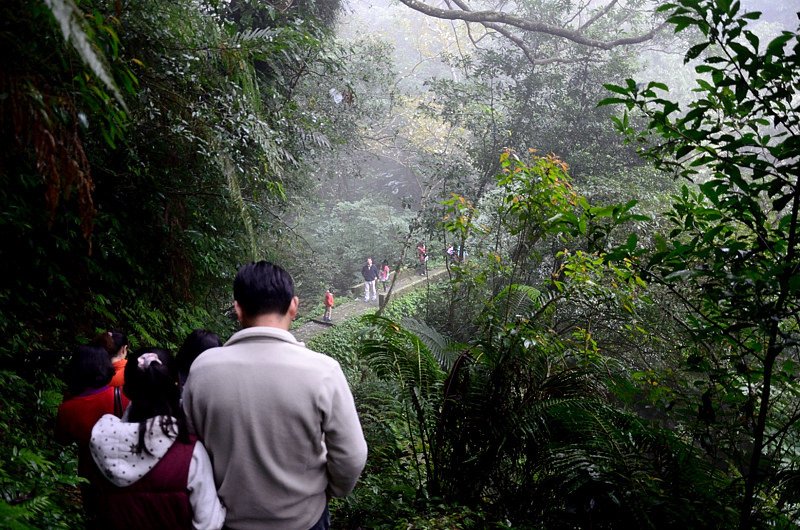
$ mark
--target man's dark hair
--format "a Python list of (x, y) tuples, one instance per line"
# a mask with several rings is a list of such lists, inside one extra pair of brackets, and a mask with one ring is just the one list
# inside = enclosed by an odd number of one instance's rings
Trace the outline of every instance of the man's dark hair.
[(293, 281), (290, 274), (279, 266), (266, 261), (259, 261), (242, 266), (237, 273), (233, 284), (234, 298), (246, 315), (253, 316), (274, 313), (285, 315), (288, 310), (294, 294)]

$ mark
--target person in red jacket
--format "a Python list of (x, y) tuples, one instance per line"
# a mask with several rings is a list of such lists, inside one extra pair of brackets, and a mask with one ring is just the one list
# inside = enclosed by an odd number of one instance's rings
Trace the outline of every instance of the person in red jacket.
[(416, 247), (416, 251), (418, 262), (417, 274), (424, 276), (426, 275), (426, 266), (428, 258), (428, 254), (426, 246), (424, 241), (420, 241)]
[(325, 297), (324, 301), (325, 309), (323, 320), (327, 322), (331, 322), (332, 310), (334, 306), (334, 297), (332, 293), (332, 289), (328, 288), (325, 293)]
[[(75, 351), (68, 366), (67, 377), (68, 389), (64, 400), (58, 409), (55, 431), (56, 440), (63, 444), (76, 443), (78, 448), (78, 475), (91, 481), (97, 471), (92, 462), (89, 452), (89, 443), (92, 429), (98, 419), (105, 414), (113, 414), (121, 416), (129, 401), (118, 388), (110, 386), (114, 370), (106, 350), (99, 346), (79, 346)], [(93, 512), (94, 498), (94, 491), (90, 484), (81, 486), (85, 510), (90, 514)]]

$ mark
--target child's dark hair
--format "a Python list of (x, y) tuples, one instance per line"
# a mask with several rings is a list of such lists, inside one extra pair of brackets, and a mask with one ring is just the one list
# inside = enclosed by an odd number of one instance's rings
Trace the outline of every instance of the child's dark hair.
[(183, 383), (188, 376), (190, 368), (195, 359), (203, 352), (208, 349), (221, 346), (222, 344), (219, 336), (212, 332), (204, 329), (196, 329), (187, 336), (177, 354), (176, 357), (177, 368), (180, 379)]
[(95, 389), (103, 387), (109, 383), (114, 374), (114, 370), (109, 357), (105, 349), (99, 346), (83, 345), (75, 349), (67, 369), (67, 381), (69, 394), (74, 395), (80, 394), (88, 389)]
[(140, 455), (143, 450), (149, 452), (144, 442), (145, 433), (148, 427), (147, 420), (158, 417), (159, 425), (165, 435), (185, 443), (189, 442), (188, 429), (183, 411), (180, 404), (180, 394), (176, 363), (168, 351), (160, 348), (146, 348), (140, 350), (128, 360), (125, 369), (124, 393), (132, 401), (127, 411), (128, 422), (139, 422), (139, 437), (135, 452)]

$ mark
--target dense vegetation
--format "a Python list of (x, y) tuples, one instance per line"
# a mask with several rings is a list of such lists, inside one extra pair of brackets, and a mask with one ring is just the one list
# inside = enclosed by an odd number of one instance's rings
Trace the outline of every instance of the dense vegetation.
[[(125, 328), (135, 346), (152, 343), (173, 347), (195, 326), (230, 334), (230, 281), (237, 264), (257, 258), (277, 259), (295, 273), (300, 294), (314, 305), (324, 285), (347, 288), (368, 253), (402, 268), (419, 238), (435, 250), (452, 243), (468, 251), (466, 259), (448, 261), (449, 280), (393, 301), (384, 312), (345, 323), (312, 340), (310, 346), (340, 360), (352, 385), (370, 447), (367, 470), (352, 496), (333, 503), (335, 528), (792, 528), (800, 524), (800, 319), (800, 143), (798, 30), (759, 36), (753, 25), (760, 19), (731, 0), (679, 0), (658, 11), (685, 41), (685, 58), (698, 74), (694, 94), (676, 95), (661, 80), (639, 82), (635, 49), (598, 49), (536, 33), (480, 45), (471, 55), (450, 55), (444, 64), (460, 73), (401, 92), (386, 43), (371, 39), (343, 42), (334, 33), (340, 2), (177, 1), (13, 0), (0, 7), (0, 178), (0, 233), (3, 243), (0, 308), (0, 525), (11, 528), (79, 528), (74, 450), (51, 442), (53, 415), (61, 398), (63, 351), (103, 329)], [(569, 15), (568, 2), (523, 1), (528, 11), (554, 21)], [(558, 51), (566, 60), (536, 63), (529, 51)], [(599, 19), (593, 30), (602, 34), (619, 21)], [(390, 180), (400, 166), (408, 179)], [(591, 92), (605, 83), (604, 97)]]

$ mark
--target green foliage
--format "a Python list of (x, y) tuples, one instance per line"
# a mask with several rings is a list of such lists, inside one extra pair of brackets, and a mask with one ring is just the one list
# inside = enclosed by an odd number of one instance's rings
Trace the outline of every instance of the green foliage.
[[(636, 200), (630, 200), (624, 204), (593, 205), (572, 186), (566, 163), (551, 155), (541, 157), (531, 149), (525, 159), (508, 149), (501, 156), (502, 173), (497, 177), (497, 185), (477, 206), (461, 195), (454, 195), (444, 202), (445, 211), (443, 229), (458, 241), (465, 241), (468, 258), (450, 264), (452, 279), (447, 320), (457, 336), (468, 336), (473, 332), (468, 323), (483, 321), (478, 314), (486, 298), (492, 299), (511, 285), (538, 285), (547, 280), (557, 280), (549, 287), (557, 289), (569, 251), (596, 253), (616, 248), (619, 253), (636, 247), (638, 235), (627, 235), (623, 245), (618, 244), (621, 233), (634, 222), (648, 218), (638, 212)], [(471, 312), (473, 316), (466, 318), (465, 312)]]
[(662, 6), (677, 31), (693, 27), (706, 39), (686, 52), (686, 62), (698, 58), (697, 98), (685, 110), (662, 95), (668, 87), (654, 81), (641, 88), (631, 79), (623, 86), (607, 86), (615, 95), (605, 103), (621, 103), (649, 119), (647, 131), (638, 134), (629, 123), (627, 111), (616, 123), (660, 167), (688, 182), (673, 199), (668, 236), (656, 241), (656, 250), (647, 266), (648, 280), (662, 283), (682, 303), (684, 312), (677, 317), (693, 337), (695, 347), (688, 353), (683, 368), (695, 376), (687, 393), (690, 410), (699, 410), (693, 433), (713, 458), (736, 469), (731, 481), (740, 497), (740, 528), (797, 521), (797, 491), (780, 477), (794, 473), (798, 464), (796, 446), (797, 416), (787, 412), (797, 408), (797, 382), (785, 367), (793, 365), (797, 354), (800, 284), (797, 280), (800, 212), (800, 188), (797, 183), (800, 123), (795, 100), (800, 78), (798, 34), (786, 31), (764, 45), (748, 26), (758, 13), (739, 13), (740, 3), (686, 0)]
[(415, 458), (411, 453), (403, 424), (403, 404), (395, 397), (399, 390), (395, 382), (369, 379), (363, 377), (353, 388), (361, 422), (370, 451), (367, 467), (353, 493), (342, 500), (335, 500), (331, 503), (336, 524), (344, 528), (366, 527), (371, 528), (395, 528), (399, 521), (409, 520), (425, 507), (418, 497), (417, 492), (420, 471)]
[[(386, 419), (405, 427), (408, 447), (399, 446), (418, 472), (417, 489), (426, 500), (428, 519), (438, 502), (462, 504), (480, 512), (483, 521), (507, 519), (515, 526), (570, 527), (591, 523), (599, 528), (632, 525), (655, 528), (664, 521), (720, 525), (731, 517), (719, 495), (721, 476), (696, 455), (696, 451), (667, 430), (656, 429), (607, 401), (603, 375), (614, 365), (582, 338), (562, 339), (552, 330), (554, 299), (526, 286), (512, 286), (497, 297), (480, 318), (487, 325), (469, 344), (454, 343), (420, 323), (406, 320), (403, 326), (385, 318), (369, 317), (373, 335), (366, 337), (361, 355), (381, 380), (397, 385), (396, 394), (403, 408)], [(399, 462), (397, 438), (377, 440), (380, 453), (389, 442), (394, 460)]]
[[(534, 55), (547, 59), (534, 66), (516, 44), (502, 37), (493, 39), (490, 34), (469, 54), (450, 57), (451, 67), (459, 73), (457, 80), (435, 79), (428, 82), (436, 97), (425, 108), (453, 124), (470, 131), (472, 140), (463, 145), (476, 174), (477, 186), (468, 180), (455, 188), (462, 194), (468, 190), (486, 191), (485, 184), (498, 170), (497, 153), (507, 146), (521, 152), (531, 146), (569, 161), (573, 167), (573, 176), (582, 183), (586, 177), (612, 178), (642, 164), (632, 149), (625, 147), (608, 120), (609, 110), (596, 107), (595, 89), (612, 80), (620, 80), (634, 72), (637, 64), (633, 49), (598, 50), (563, 42), (559, 37), (533, 32), (522, 32), (519, 39)], [(532, 20), (547, 21), (557, 25), (571, 17), (575, 6), (568, 2), (527, 0), (515, 6), (519, 14), (527, 13)], [(586, 28), (604, 37), (649, 21), (633, 10), (626, 10), (626, 21), (616, 21), (614, 12), (593, 20), (594, 28)], [(470, 195), (470, 200), (479, 200), (479, 196)]]
[(362, 324), (356, 320), (348, 320), (323, 333), (316, 336), (306, 345), (316, 351), (322, 352), (336, 359), (341, 365), (346, 374), (349, 381), (353, 384), (360, 374), (360, 366), (354, 345), (357, 344), (363, 328)]
[[(294, 89), (327, 43), (324, 28), (312, 12), (335, 12), (338, 2), (304, 3), (302, 9), (260, 19), (266, 26), (253, 27), (235, 19), (231, 3), (181, 1), (168, 3), (140, 0), (123, 4), (101, 0), (30, 2), (10, 1), (0, 7), (0, 41), (6, 51), (0, 61), (0, 238), (3, 242), (0, 281), (0, 327), (5, 339), (0, 354), (4, 377), (21, 377), (3, 384), (3, 433), (0, 438), (3, 526), (80, 527), (72, 450), (53, 447), (50, 439), (62, 361), (57, 354), (43, 367), (44, 352), (63, 351), (105, 329), (116, 328), (128, 332), (133, 348), (149, 343), (176, 349), (191, 329), (205, 327), (227, 336), (233, 325), (224, 315), (230, 304), (230, 286), (237, 263), (274, 253), (280, 208), (305, 181), (292, 178), (305, 148), (298, 135)], [(252, 2), (251, 15), (279, 14), (273, 7)], [(40, 392), (47, 392), (48, 407), (36, 405)], [(25, 410), (32, 421), (18, 420)], [(311, 121), (302, 128), (312, 135)]]
[[(386, 416), (400, 428), (401, 447), (423, 506), (433, 514), (437, 502), (462, 504), (479, 511), (486, 520), (510, 520), (516, 525), (554, 528), (586, 525), (656, 527), (668, 520), (670, 525), (731, 527), (737, 515), (729, 509), (728, 477), (677, 432), (642, 418), (674, 405), (676, 389), (664, 378), (662, 352), (674, 353), (667, 326), (662, 339), (648, 335), (657, 320), (649, 286), (640, 278), (637, 237), (619, 238), (620, 229), (645, 218), (636, 212), (634, 203), (594, 207), (571, 187), (563, 163), (552, 157), (523, 160), (508, 151), (501, 160), (505, 170), (498, 178), (499, 187), (477, 206), (457, 194), (446, 202), (445, 228), (469, 243), (469, 260), (449, 265), (455, 281), (434, 308), (450, 301), (450, 312), (436, 311), (425, 319), (459, 331), (460, 341), (452, 341), (423, 323), (371, 317), (372, 333), (364, 340), (363, 359), (381, 380), (393, 383), (402, 408)], [(393, 437), (388, 445), (397, 462), (398, 438)], [(554, 272), (545, 276), (538, 270), (544, 264)], [(403, 476), (385, 469), (387, 476)]]
[(0, 385), (3, 389), (0, 399), (0, 449), (4, 457), (0, 461), (0, 518), (4, 528), (60, 528), (67, 529), (79, 526), (80, 517), (75, 504), (77, 479), (74, 458), (50, 440), (52, 424), (48, 419), (52, 416), (61, 398), (60, 383), (55, 377), (38, 371), (35, 386), (13, 372), (2, 370), (0, 374)]
[[(64, 37), (73, 47), (85, 64), (113, 95), (121, 106), (125, 107), (124, 99), (111, 77), (108, 66), (105, 62), (105, 56), (96, 52), (92, 45), (93, 34), (92, 28), (85, 23), (82, 18), (82, 13), (72, 0), (44, 0), (52, 12), (54, 17), (59, 25)], [(101, 25), (98, 30), (107, 32), (112, 38), (111, 42), (116, 50), (118, 40), (111, 26)]]
[[(289, 262), (302, 293), (355, 283), (364, 257), (400, 261), (398, 248), (420, 229), (465, 248), (469, 256), (447, 264), (453, 281), (394, 300), (382, 314), (340, 325), (313, 339), (309, 346), (340, 360), (355, 394), (371, 453), (366, 475), (352, 496), (332, 505), (347, 527), (693, 527), (789, 527), (798, 523), (798, 346), (800, 217), (797, 33), (785, 32), (763, 43), (747, 24), (756, 18), (731, 1), (681, 0), (662, 7), (677, 31), (693, 29), (706, 38), (687, 51), (686, 61), (699, 61), (697, 99), (685, 109), (669, 99), (664, 84), (620, 81), (634, 66), (628, 55), (574, 49), (574, 63), (532, 67), (495, 44), (460, 63), (466, 82), (433, 82), (427, 112), (467, 131), (459, 156), (435, 156), (410, 164), (441, 182), (442, 204), (418, 216), (368, 200), (353, 201), (345, 184), (359, 163), (353, 155), (345, 165), (332, 148), (364, 146), (364, 129), (391, 109), (394, 84), (386, 46), (376, 42), (334, 43), (327, 32), (339, 1), (295, 2), (283, 9), (261, 2), (108, 2), (104, 0), (12, 2), (0, 6), (0, 124), (0, 234), (3, 244), (0, 290), (0, 388), (0, 526), (12, 528), (71, 528), (80, 526), (74, 454), (48, 440), (60, 392), (60, 356), (45, 356), (112, 326), (128, 331), (134, 346), (153, 343), (173, 348), (196, 326), (227, 333), (231, 275), (240, 262), (264, 256)], [(644, 155), (682, 182), (666, 217), (646, 221), (633, 189), (645, 190), (648, 211), (669, 188), (610, 136), (606, 108), (585, 95), (602, 80), (626, 112), (614, 120)], [(533, 143), (569, 157), (581, 186), (578, 194), (560, 157), (497, 153), (504, 144), (526, 149)], [(325, 200), (308, 213), (295, 207), (316, 178), (330, 179)], [(543, 19), (558, 18), (567, 4), (520, 2)], [(527, 34), (527, 45), (555, 52), (549, 39)], [(309, 161), (332, 167), (318, 172)]]
[[(326, 353), (339, 361), (352, 387), (370, 452), (367, 468), (355, 491), (344, 500), (333, 502), (332, 506), (337, 524), (347, 527), (366, 526), (372, 528), (393, 528), (398, 520), (412, 520), (419, 512), (430, 508), (430, 501), (419, 497), (419, 489), (425, 473), (415, 455), (414, 440), (408, 438), (408, 412), (405, 402), (395, 397), (406, 392), (393, 378), (377, 378), (359, 353), (363, 343), (375, 334), (371, 322), (386, 323), (391, 321), (381, 317), (369, 316), (363, 319), (352, 319), (336, 326), (310, 340), (308, 347)], [(425, 313), (427, 295), (425, 290), (416, 290), (406, 295), (392, 299), (384, 314), (397, 319), (419, 316)], [(436, 379), (434, 366), (430, 364), (431, 376)]]
[(424, 290), (416, 290), (399, 297), (392, 298), (390, 304), (384, 309), (383, 316), (389, 319), (396, 320), (401, 320), (405, 318), (414, 318), (421, 319), (423, 315), (428, 314), (428, 308), (431, 302), (431, 294), (436, 292), (438, 285), (429, 286)]
[(568, 229), (571, 222), (578, 223), (578, 217), (574, 213), (578, 204), (578, 195), (573, 189), (566, 171), (566, 164), (553, 156), (539, 157), (532, 149), (527, 160), (521, 158), (511, 151), (505, 151), (501, 156), (502, 171), (497, 178), (497, 187), (479, 207), (480, 215), (459, 213), (459, 226), (445, 225), (448, 230), (455, 230), (456, 235), (463, 238), (465, 233), (471, 233), (467, 246), (470, 256), (467, 264), (481, 262), (486, 272), (475, 275), (478, 282), (487, 284), (493, 297), (505, 286), (512, 283), (529, 283), (532, 267), (542, 260), (537, 245), (549, 236), (559, 237)]

